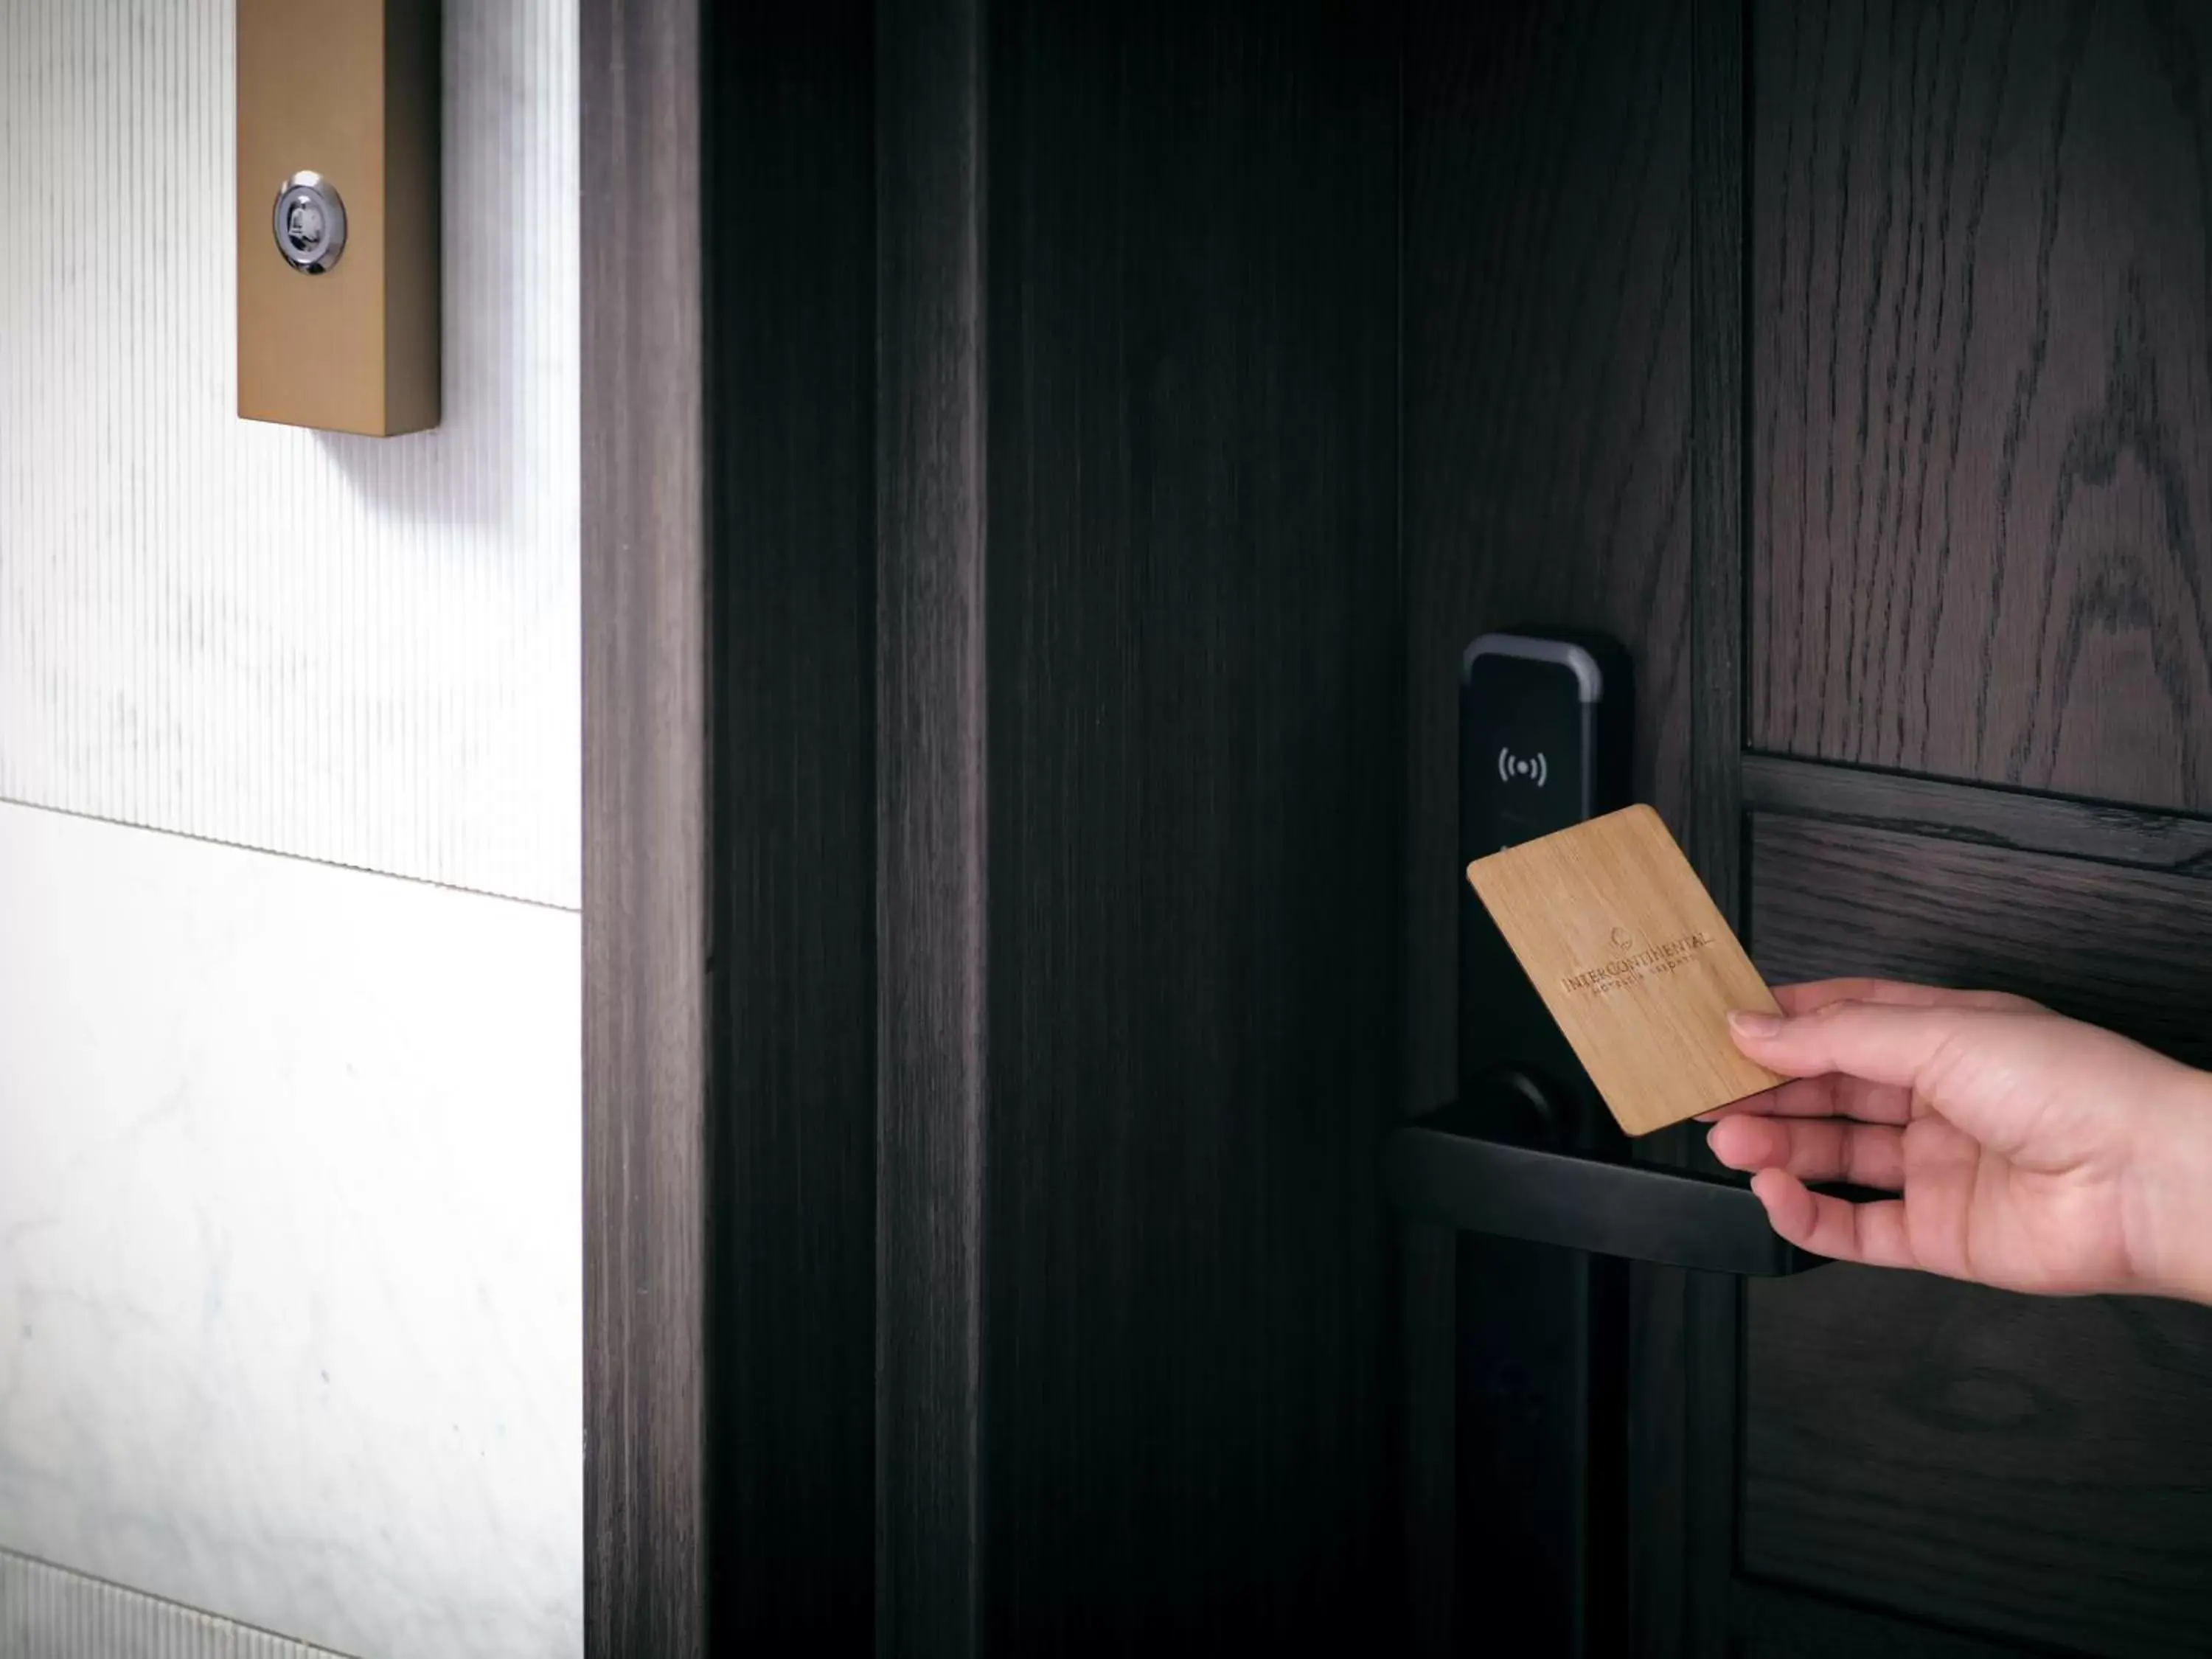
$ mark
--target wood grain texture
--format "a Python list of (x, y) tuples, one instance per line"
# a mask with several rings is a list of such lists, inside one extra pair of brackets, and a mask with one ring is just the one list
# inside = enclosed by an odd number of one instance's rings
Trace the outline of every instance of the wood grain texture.
[(1745, 1566), (1752, 1571), (1957, 1626), (2109, 1656), (2197, 1656), (2212, 1641), (2212, 1310), (2125, 1297), (2045, 1301), (1925, 1277), (1837, 1266), (1749, 1290), (1743, 1490)]
[(1737, 773), (1743, 738), (1745, 440), (1742, 422), (1745, 376), (1744, 304), (1745, 46), (1742, 0), (1697, 0), (1692, 9), (1690, 228), (1691, 270), (1691, 752), (1693, 783), (1682, 841), (1691, 862), (1731, 924), (1739, 912), (1742, 831)]
[(2014, 991), (2146, 1042), (2197, 1066), (2212, 1061), (2212, 884), (2196, 878), (1917, 837), (1902, 833), (1759, 814), (1755, 819), (1748, 945), (1759, 968), (1777, 984), (1843, 974), (1863, 974)]
[(1474, 860), (1468, 877), (1623, 1129), (1633, 1136), (1670, 1126), (1775, 1085), (1781, 1079), (1743, 1058), (1728, 1036), (1727, 1015), (1734, 1008), (1775, 1010), (1776, 1005), (1714, 902), (1652, 808), (1638, 805)]
[(1394, 1103), (1401, 734), (1393, 404), (1395, 31), (1391, 13), (1341, 0), (1212, 5), (1136, 3), (994, 6), (989, 46), (988, 1102), (983, 1462), (988, 1648), (1006, 1655), (1394, 1647), (1385, 1247), (1373, 1162)]
[(987, 790), (985, 280), (985, 9), (982, 0), (933, 0), (880, 9), (876, 39), (877, 652), (878, 902), (875, 1461), (875, 1632), (878, 1655), (950, 1656), (981, 1650), (985, 1491), (982, 1365), (987, 1078)]
[(1745, 805), (1749, 811), (1875, 828), (1988, 848), (2057, 854), (2204, 879), (2212, 878), (2212, 819), (2048, 795), (2033, 794), (1762, 755), (1744, 757), (1742, 777)]
[(1754, 537), (1750, 731), (1760, 749), (2185, 810), (2212, 810), (2212, 12), (2167, 3), (1881, 8), (1765, 0), (1758, 9), (1753, 222)]
[(1599, 629), (1627, 647), (1638, 675), (1633, 792), (1682, 834), (1689, 817), (1689, 6), (1570, 3), (1480, 8), (1413, 0), (1405, 48), (1403, 402), (1409, 825), (1407, 1101), (1423, 1109), (1446, 1097), (1455, 1084), (1457, 678), (1461, 652), (1480, 633), (1536, 619)]
[[(1695, 0), (1692, 15), (1690, 214), (1692, 302), (1691, 795), (1683, 847), (1729, 925), (1742, 922), (1743, 866), (1740, 763), (1744, 732), (1747, 439), (1743, 426), (1746, 366), (1747, 9), (1742, 0)], [(1645, 1580), (1678, 1571), (1682, 1587), (1681, 1649), (1693, 1655), (1719, 1654), (1726, 1644), (1726, 1595), (1739, 1557), (1736, 1469), (1740, 1438), (1742, 1284), (1717, 1274), (1681, 1276), (1680, 1355), (1654, 1347), (1635, 1380), (1637, 1390), (1662, 1397), (1680, 1388), (1682, 1497), (1678, 1531), (1644, 1518), (1633, 1551)], [(1686, 1125), (1652, 1153), (1693, 1166), (1713, 1167), (1698, 1130)], [(1670, 1651), (1676, 1634), (1660, 1631), (1655, 1643)], [(1656, 1293), (1668, 1307), (1675, 1288), (1662, 1283)]]
[(702, 76), (718, 92), (704, 119), (702, 173), (711, 225), (726, 228), (726, 257), (709, 260), (707, 340), (714, 629), (714, 1015), (709, 1395), (715, 1452), (709, 1485), (715, 1650), (838, 1655), (866, 1651), (874, 1642), (876, 887), (873, 9), (866, 0), (793, 0), (793, 3), (713, 9), (702, 20)]
[(1886, 1659), (2078, 1659), (2079, 1651), (2043, 1643), (2004, 1641), (1883, 1613), (1794, 1588), (1755, 1579), (1737, 1579), (1729, 1589), (1729, 1625), (1741, 1659), (1861, 1659), (1875, 1653)]
[[(1419, 1111), (1449, 1097), (1455, 1074), (1457, 663), (1466, 643), (1485, 630), (1546, 620), (1603, 629), (1629, 648), (1638, 672), (1633, 793), (1682, 833), (1694, 792), (1690, 761), (1690, 240), (1691, 6), (1623, 0), (1551, 0), (1480, 7), (1410, 0), (1403, 51), (1401, 337), (1407, 735), (1405, 1105)], [(1674, 1653), (1681, 1638), (1683, 1481), (1680, 1334), (1686, 1275), (1640, 1267), (1632, 1273), (1630, 1511), (1641, 1522), (1629, 1561), (1627, 1627), (1636, 1652)], [(1407, 1249), (1408, 1577), (1425, 1654), (1445, 1652), (1459, 1566), (1449, 1498), (1431, 1477), (1455, 1463), (1450, 1394), (1425, 1384), (1452, 1331), (1451, 1256), (1418, 1237)], [(1511, 1274), (1526, 1264), (1502, 1252), (1489, 1269)], [(1461, 1254), (1465, 1271), (1481, 1271), (1479, 1250)]]
[[(2038, 1302), (1915, 1276), (1833, 1269), (1751, 1292), (1745, 1424), (1744, 1550), (1751, 1571), (1978, 1629), (2116, 1654), (2199, 1653), (2212, 1628), (2212, 1313), (2179, 1305), (2119, 1300)], [(1761, 813), (1753, 834), (1751, 945), (1760, 964), (1777, 981), (1859, 971), (2019, 990), (2203, 1064), (2212, 1058), (2212, 888), (2201, 879)]]
[(586, 0), (582, 15), (583, 271), (584, 1103), (586, 1646), (592, 1654), (691, 1659), (708, 1651), (705, 1484), (711, 1457), (705, 1406), (709, 1000), (707, 558), (696, 9), (693, 0)]

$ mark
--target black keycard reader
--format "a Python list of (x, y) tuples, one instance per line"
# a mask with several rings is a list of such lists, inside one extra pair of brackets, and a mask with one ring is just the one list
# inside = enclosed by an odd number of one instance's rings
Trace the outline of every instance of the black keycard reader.
[(1499, 1098), (1495, 1083), (1504, 1077), (1527, 1104), (1528, 1119), (1516, 1127), (1534, 1139), (1582, 1151), (1609, 1144), (1619, 1133), (1595, 1090), (1462, 872), (1471, 860), (1628, 805), (1632, 709), (1631, 665), (1625, 649), (1604, 636), (1566, 629), (1529, 629), (1482, 635), (1468, 646), (1462, 658), (1460, 700), (1461, 1099)]

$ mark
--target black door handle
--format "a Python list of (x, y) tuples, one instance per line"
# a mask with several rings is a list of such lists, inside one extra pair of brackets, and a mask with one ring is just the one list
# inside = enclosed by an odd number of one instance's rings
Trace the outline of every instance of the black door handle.
[(1792, 1274), (1822, 1264), (1826, 1259), (1802, 1251), (1774, 1234), (1755, 1195), (1743, 1182), (1627, 1160), (1623, 1156), (1563, 1150), (1499, 1130), (1502, 1114), (1493, 1106), (1457, 1103), (1409, 1122), (1387, 1136), (1382, 1162), (1385, 1191), (1396, 1211), (1407, 1217), (1460, 1230), (1706, 1271), (1765, 1277)]

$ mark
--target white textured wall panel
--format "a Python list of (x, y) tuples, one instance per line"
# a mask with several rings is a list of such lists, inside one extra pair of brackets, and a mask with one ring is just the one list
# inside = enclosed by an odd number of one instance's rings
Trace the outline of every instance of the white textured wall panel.
[(0, 1550), (0, 1659), (334, 1659), (327, 1651)]
[[(0, 805), (0, 1547), (366, 1659), (561, 1659), (581, 1650), (582, 1474), (580, 919), (573, 913), (15, 805)], [(98, 1645), (60, 1659), (112, 1659)]]
[(553, 903), (574, 905), (579, 884), (577, 23), (575, 0), (445, 0), (444, 426), (434, 433), (385, 441), (260, 426), (234, 417), (233, 0), (7, 0), (0, 5), (0, 798)]

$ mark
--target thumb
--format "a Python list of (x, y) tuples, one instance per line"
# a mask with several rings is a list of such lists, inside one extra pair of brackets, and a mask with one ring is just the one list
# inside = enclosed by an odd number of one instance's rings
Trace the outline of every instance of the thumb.
[(1839, 1000), (1795, 1017), (1739, 1012), (1729, 1015), (1731, 1036), (1746, 1056), (1784, 1076), (1799, 1077), (1841, 1073), (1875, 1083), (1921, 1091), (1942, 1055), (1979, 1010)]

